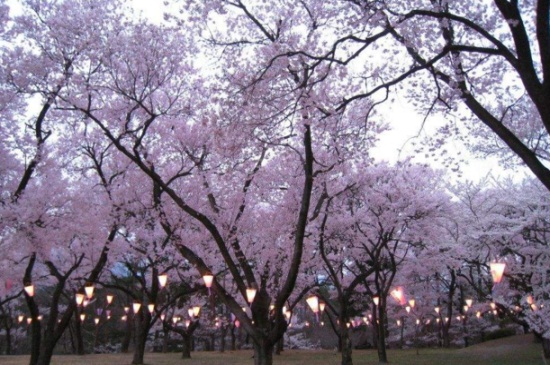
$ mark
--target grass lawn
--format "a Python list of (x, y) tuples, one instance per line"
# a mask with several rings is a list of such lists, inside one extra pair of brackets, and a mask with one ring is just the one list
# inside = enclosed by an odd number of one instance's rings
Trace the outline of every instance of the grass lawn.
[[(415, 350), (388, 350), (388, 357), (391, 364), (402, 365), (530, 365), (544, 365), (541, 354), (541, 344), (534, 344), (532, 335), (522, 335), (488, 342), (463, 349), (420, 349), (418, 356)], [(156, 353), (146, 354), (145, 363), (152, 365), (170, 365), (174, 364), (197, 365), (248, 365), (253, 364), (252, 351), (243, 351), (219, 353), (215, 352), (193, 352), (191, 360), (182, 360), (179, 353), (162, 354)], [(302, 364), (325, 365), (335, 365), (340, 363), (340, 356), (333, 351), (319, 350), (285, 350), (281, 356), (274, 356), (274, 365), (295, 365)], [(131, 364), (132, 354), (101, 354), (103, 355), (68, 356), (55, 356), (52, 365), (108, 365)], [(354, 365), (365, 365), (378, 364), (377, 357), (375, 350), (356, 350), (353, 357)], [(29, 356), (0, 356), (0, 365), (28, 365)]]

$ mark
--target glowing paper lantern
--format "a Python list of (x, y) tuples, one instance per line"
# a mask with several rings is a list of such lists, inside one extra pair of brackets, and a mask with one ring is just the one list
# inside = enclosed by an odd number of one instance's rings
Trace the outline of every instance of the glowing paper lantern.
[(314, 313), (318, 313), (319, 311), (319, 300), (317, 296), (314, 295), (307, 298), (306, 301), (308, 305)]
[(440, 307), (435, 307), (434, 309), (437, 314), (441, 313), (440, 312)]
[(23, 315), (19, 315), (17, 321), (19, 322), (17, 323), (22, 323), (25, 318)]
[(154, 313), (155, 308), (155, 304), (148, 304), (148, 307), (147, 305), (149, 313), (152, 313), (150, 314)]
[(94, 318), (94, 321), (95, 325), (98, 325), (100, 320), (100, 318), (96, 318), (98, 317)]
[(207, 275), (203, 275), (202, 279), (203, 279), (205, 285), (208, 289), (208, 293), (210, 294), (211, 288), (213, 282), (214, 276), (210, 274), (205, 274)]
[(381, 299), (377, 296), (375, 296), (371, 299), (373, 299), (373, 304), (374, 302), (375, 306), (378, 306), (379, 304), (379, 299)]
[(199, 306), (195, 306), (191, 309), (193, 309), (193, 313), (194, 317), (199, 317), (201, 309), (201, 307)]
[(76, 293), (75, 296), (75, 301), (77, 305), (82, 305), (84, 301), (85, 297), (85, 295), (81, 293)]
[(250, 303), (251, 304), (253, 302), (256, 295), (257, 290), (254, 288), (250, 288), (246, 289), (246, 295), (248, 303)]
[(473, 299), (466, 299), (465, 302), (466, 304), (469, 308), (472, 307), (473, 303)]
[(106, 298), (107, 303), (109, 306), (112, 302), (114, 298), (114, 296), (112, 295), (107, 295)]
[(80, 321), (83, 322), (85, 320), (86, 316), (85, 314), (80, 314)]
[(405, 308), (407, 313), (409, 314), (411, 310), (411, 307), (410, 306), (406, 306)]
[(326, 305), (326, 303), (322, 301), (320, 301), (319, 304), (319, 310), (321, 313), (324, 312)]
[(138, 313), (141, 307), (141, 304), (138, 302), (134, 302), (132, 306), (133, 310), (134, 313)]
[(33, 297), (34, 295), (34, 285), (30, 284), (31, 285), (24, 286), (24, 289), (26, 293), (29, 297)]
[(86, 295), (87, 298), (90, 299), (93, 297), (94, 289), (95, 289), (93, 285), (94, 284), (88, 283), (84, 288)]
[(404, 304), (404, 297), (403, 290), (401, 287), (395, 288), (397, 289), (392, 290), (391, 295), (393, 298), (401, 304)]
[(409, 301), (409, 305), (411, 308), (412, 309), (416, 308), (415, 307), (415, 299), (410, 299)]
[(168, 278), (167, 274), (162, 274), (158, 276), (158, 281), (161, 288), (164, 288), (167, 284), (167, 278)]
[(505, 263), (501, 263), (493, 262), (494, 263), (490, 263), (490, 270), (492, 277), (494, 283), (500, 283), (502, 279), (505, 268)]

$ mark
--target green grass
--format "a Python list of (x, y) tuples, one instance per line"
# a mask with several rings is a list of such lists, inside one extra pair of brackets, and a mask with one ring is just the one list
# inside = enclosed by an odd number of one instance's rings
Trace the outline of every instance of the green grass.
[[(388, 350), (388, 357), (391, 364), (402, 365), (513, 365), (544, 365), (541, 355), (541, 345), (534, 343), (531, 335), (511, 337), (488, 342), (463, 349), (420, 349), (418, 356), (415, 350)], [(214, 352), (192, 352), (192, 359), (182, 361), (180, 353), (163, 354), (155, 353), (146, 354), (145, 363), (152, 365), (248, 365), (253, 364), (252, 351), (228, 351), (224, 353)], [(316, 350), (285, 350), (281, 356), (274, 356), (274, 365), (294, 365), (303, 364), (326, 365), (335, 365), (340, 363), (340, 355), (334, 351)], [(132, 354), (105, 354), (107, 355), (63, 356), (55, 356), (52, 365), (108, 365), (131, 364)], [(354, 365), (369, 365), (378, 364), (376, 350), (354, 350), (353, 355)], [(28, 365), (29, 356), (0, 356), (0, 365)]]

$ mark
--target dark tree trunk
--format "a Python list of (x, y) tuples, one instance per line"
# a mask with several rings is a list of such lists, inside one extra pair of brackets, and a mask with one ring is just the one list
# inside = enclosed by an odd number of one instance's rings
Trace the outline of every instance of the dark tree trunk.
[(81, 322), (80, 320), (78, 311), (75, 311), (75, 334), (77, 351), (77, 355), (85, 355), (83, 339), (81, 328)]
[(341, 365), (353, 365), (352, 356), (352, 345), (347, 326), (346, 322), (341, 319), (340, 322), (340, 327), (341, 351)]
[(541, 336), (542, 350), (543, 348), (543, 355), (545, 359), (550, 359), (550, 339), (546, 338), (545, 338)]
[(387, 363), (388, 361), (386, 349), (386, 337), (385, 324), (386, 320), (385, 313), (385, 298), (380, 297), (379, 301), (380, 300), (378, 308), (378, 323), (376, 324), (378, 329), (378, 344), (377, 349), (379, 361), (381, 363)]
[(264, 342), (259, 344), (254, 341), (254, 365), (273, 365), (273, 345), (269, 345), (268, 343)]
[(220, 347), (219, 351), (222, 353), (225, 352), (226, 343), (227, 327), (227, 326), (222, 325), (220, 331)]
[(126, 329), (123, 340), (122, 341), (121, 348), (121, 352), (124, 353), (128, 353), (133, 331), (132, 330), (132, 322), (129, 317), (128, 317), (126, 321)]
[(232, 325), (230, 330), (231, 342), (231, 349), (232, 351), (236, 351), (236, 342), (235, 327), (233, 326)]
[(190, 359), (191, 357), (192, 343), (192, 336), (182, 336), (182, 359)]
[(12, 343), (11, 332), (11, 328), (10, 326), (6, 326), (6, 350), (5, 354), (7, 355), (11, 355), (12, 351)]
[(134, 365), (139, 365), (144, 364), (144, 359), (145, 349), (149, 327), (150, 318), (148, 313), (142, 310), (137, 314), (135, 316), (135, 345), (133, 358), (132, 363)]
[(163, 327), (163, 338), (162, 353), (166, 353), (168, 352), (169, 334), (170, 333), (168, 328), (167, 327)]
[(280, 337), (282, 338), (277, 342), (275, 353), (276, 355), (280, 355), (284, 350), (284, 337)]

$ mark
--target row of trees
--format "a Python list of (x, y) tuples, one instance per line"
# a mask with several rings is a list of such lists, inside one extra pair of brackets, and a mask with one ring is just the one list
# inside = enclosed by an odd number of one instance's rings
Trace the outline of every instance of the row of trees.
[[(532, 182), (523, 187), (507, 186), (508, 206), (498, 189), (488, 191), (465, 187), (446, 193), (442, 175), (406, 160), (394, 167), (373, 163), (368, 151), (387, 127), (375, 108), (400, 81), (429, 112), (453, 110), (462, 119), (480, 118), (510, 149), (470, 142), (485, 152), (514, 151), (548, 189), (546, 103), (545, 62), (548, 52), (548, 2), (524, 5), (496, 0), (490, 11), (478, 14), (474, 3), (453, 9), (447, 1), (411, 4), (352, 1), (257, 3), (236, 1), (184, 2), (158, 26), (134, 15), (124, 2), (101, 1), (53, 2), (23, 1), (19, 14), (0, 5), (2, 44), (0, 103), (1, 215), (2, 277), (18, 285), (6, 285), (2, 304), (22, 294), (21, 285), (54, 287), (48, 305), (24, 293), (31, 319), (44, 314), (45, 321), (32, 321), (31, 365), (49, 363), (55, 346), (79, 310), (73, 296), (89, 283), (117, 285), (105, 278), (106, 269), (135, 277), (139, 285), (125, 294), (144, 305), (159, 303), (158, 274), (173, 271), (184, 289), (177, 295), (189, 296), (205, 275), (215, 276), (210, 289), (233, 315), (253, 341), (256, 364), (272, 364), (272, 351), (288, 328), (282, 307), (293, 308), (313, 287), (329, 283), (334, 315), (338, 316), (344, 365), (352, 362), (346, 325), (359, 296), (379, 297), (376, 316), (383, 327), (387, 297), (397, 284), (404, 287), (427, 307), (441, 300), (451, 317), (456, 293), (473, 287), (479, 300), (487, 296), (489, 260), (508, 260), (512, 289), (499, 297), (502, 309), (521, 304), (518, 298), (529, 293), (539, 305), (547, 299), (547, 190)], [(159, 306), (152, 316), (142, 309), (134, 364), (142, 363), (147, 333), (163, 311)], [(548, 340), (547, 306), (537, 311), (522, 311), (522, 319)], [(434, 139), (437, 145), (464, 130), (447, 124)], [(369, 61), (388, 53), (394, 57), (409, 56), (410, 62), (385, 63)], [(257, 290), (249, 313), (243, 312), (248, 288)], [(386, 361), (383, 328), (378, 331), (380, 361)], [(521, 82), (522, 88), (493, 83), (494, 77)], [(488, 130), (470, 125), (472, 136), (493, 136)], [(537, 39), (539, 60), (532, 55), (530, 39)], [(533, 26), (525, 27), (523, 17), (537, 15)], [(150, 269), (148, 280), (133, 267)], [(495, 38), (508, 26), (507, 39)]]

